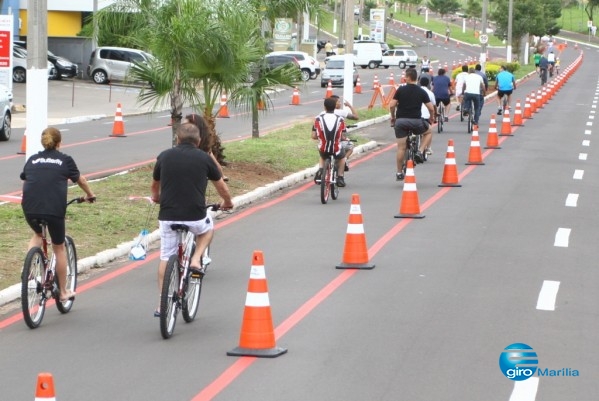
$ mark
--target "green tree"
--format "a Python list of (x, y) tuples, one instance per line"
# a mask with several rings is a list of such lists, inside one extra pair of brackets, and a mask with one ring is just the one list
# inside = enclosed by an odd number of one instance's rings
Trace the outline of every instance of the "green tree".
[(588, 17), (589, 21), (593, 21), (593, 17), (594, 9), (595, 7), (599, 6), (599, 0), (587, 0), (584, 9)]
[[(156, 57), (148, 64), (137, 64), (130, 69), (128, 79), (152, 83), (142, 89), (139, 96), (139, 101), (157, 108), (165, 105), (169, 105), (173, 122), (172, 141), (174, 145), (176, 130), (182, 119), (182, 109), (185, 104), (193, 105), (204, 117), (215, 135), (213, 152), (220, 162), (225, 163), (220, 141), (215, 133), (217, 108), (222, 93), (235, 94), (240, 86), (246, 85), (245, 81), (250, 73), (251, 66), (259, 63), (265, 52), (265, 44), (260, 32), (260, 16), (250, 3), (240, 0), (210, 2), (199, 0), (118, 0), (112, 5), (101, 10), (96, 15), (100, 31), (126, 32), (132, 47), (144, 49)], [(280, 75), (281, 79), (289, 77), (289, 81), (277, 81), (277, 84), (292, 86), (296, 84), (291, 75)], [(274, 84), (274, 78), (268, 82)]]
[(481, 0), (467, 0), (466, 9), (465, 7), (465, 12), (469, 17), (478, 18), (478, 19), (482, 18), (482, 7)]
[(456, 13), (461, 7), (461, 3), (456, 0), (429, 0), (427, 4), (430, 9), (435, 12), (439, 14), (443, 17), (448, 14)]

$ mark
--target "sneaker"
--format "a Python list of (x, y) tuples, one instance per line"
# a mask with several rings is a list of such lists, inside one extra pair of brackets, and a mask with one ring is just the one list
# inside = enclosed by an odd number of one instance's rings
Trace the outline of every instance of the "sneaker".
[(346, 160), (345, 164), (344, 171), (347, 171), (345, 172), (349, 171), (349, 164), (347, 160)]
[(427, 148), (426, 150), (426, 154), (428, 155), (432, 155), (433, 153), (432, 149), (431, 148)]
[(502, 109), (500, 108), (498, 108), (497, 114), (500, 115), (502, 115)]
[(423, 163), (424, 161), (424, 157), (422, 153), (423, 152), (417, 151), (414, 155), (414, 161), (419, 164)]
[(345, 187), (346, 185), (344, 179), (344, 177), (340, 176), (338, 176), (336, 182), (338, 187)]
[(444, 121), (447, 122), (449, 121), (448, 117), (444, 117)]
[(397, 172), (396, 175), (396, 181), (400, 181), (404, 179), (405, 176), (403, 172)]
[(322, 173), (322, 169), (319, 169), (316, 173), (314, 179), (314, 183), (316, 184), (320, 184)]
[(459, 111), (460, 109), (460, 105), (457, 105), (456, 107), (456, 111)]
[(465, 117), (469, 115), (469, 111), (467, 110), (463, 110), (462, 115), (463, 113), (464, 118)]

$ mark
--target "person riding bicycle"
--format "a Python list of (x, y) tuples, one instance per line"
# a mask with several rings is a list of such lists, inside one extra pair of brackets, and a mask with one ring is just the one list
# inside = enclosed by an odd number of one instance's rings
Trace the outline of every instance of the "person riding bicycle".
[[(200, 137), (199, 130), (195, 124), (189, 123), (182, 123), (176, 130), (176, 146), (160, 153), (157, 157), (153, 172), (153, 178), (151, 186), (152, 201), (160, 204), (158, 217), (161, 243), (159, 268), (158, 269), (158, 288), (160, 294), (167, 262), (170, 256), (177, 253), (177, 232), (171, 229), (172, 224), (184, 224), (188, 226), (190, 232), (196, 235), (196, 249), (191, 258), (190, 267), (191, 271), (203, 275), (201, 260), (201, 256), (213, 238), (213, 222), (211, 217), (207, 215), (205, 194), (209, 179), (222, 199), (220, 209), (229, 210), (234, 207), (228, 187), (224, 181), (217, 164), (207, 153), (199, 149)], [(159, 312), (155, 311), (154, 315), (159, 318)]]
[[(480, 103), (481, 94), (484, 93), (485, 89), (484, 82), (481, 76), (477, 74), (475, 68), (470, 68), (469, 72), (464, 81), (463, 86), (464, 105), (463, 110), (464, 115), (468, 115), (469, 113), (473, 113), (473, 119), (472, 121), (474, 125), (478, 125), (481, 110)], [(471, 106), (475, 108), (471, 111)]]
[[(436, 107), (433, 114), (430, 113), (427, 107), (423, 104), (421, 107), (421, 111), (422, 119), (426, 120), (429, 124), (429, 128), (423, 135), (423, 141), (427, 141), (424, 144), (424, 150), (428, 155), (432, 155), (433, 152), (431, 147), (432, 141), (432, 120), (431, 115), (435, 116), (435, 119), (438, 118)], [(437, 104), (434, 93), (428, 88), (430, 84), (428, 77), (422, 76), (419, 80), (419, 85), (424, 89), (433, 105)]]
[[(357, 112), (354, 108), (349, 101), (345, 100), (342, 105), (341, 98), (337, 95), (330, 96), (337, 99), (335, 114), (340, 116), (347, 120), (359, 120), (359, 116)], [(344, 150), (345, 154), (345, 164), (344, 171), (349, 171), (349, 166), (348, 161), (350, 157), (353, 152), (354, 145), (350, 138), (346, 136), (346, 131), (341, 139), (341, 144)]]
[(547, 80), (547, 76), (549, 65), (548, 59), (543, 55), (540, 60), (539, 63), (539, 73), (541, 81), (541, 85), (545, 84)]
[(552, 77), (553, 75), (554, 68), (556, 59), (556, 56), (552, 49), (550, 50), (547, 56), (547, 58), (549, 65), (549, 76)]
[(335, 111), (338, 99), (331, 97), (327, 97), (324, 101), (325, 112), (318, 115), (315, 120), (312, 131), (311, 138), (318, 141), (318, 148), (320, 156), (319, 168), (316, 179), (322, 178), (322, 171), (324, 164), (324, 160), (332, 154), (336, 160), (337, 170), (337, 186), (342, 187), (346, 186), (344, 179), (345, 152), (341, 144), (341, 141), (345, 134), (346, 128), (344, 118), (336, 114)]
[(510, 109), (511, 96), (513, 92), (516, 88), (516, 82), (514, 76), (511, 72), (507, 71), (507, 67), (504, 65), (500, 65), (500, 71), (496, 77), (495, 88), (497, 91), (498, 113), (496, 114), (501, 115), (503, 111), (502, 104), (503, 96), (507, 96), (507, 108)]
[(436, 76), (432, 80), (432, 91), (435, 97), (436, 101), (436, 106), (437, 108), (441, 102), (445, 107), (445, 121), (448, 121), (448, 117), (450, 110), (452, 92), (451, 89), (451, 82), (450, 78), (446, 74), (446, 69), (440, 68)]
[(458, 104), (456, 107), (456, 111), (459, 111), (463, 100), (462, 89), (463, 91), (463, 84), (465, 79), (468, 74), (468, 65), (464, 64), (461, 68), (461, 72), (456, 75), (455, 80), (455, 94)]
[(421, 61), (421, 73), (426, 71), (427, 73), (430, 69), (431, 65), (429, 60), (427, 56), (424, 56), (422, 60)]
[[(406, 79), (406, 85), (400, 86), (398, 88), (389, 104), (389, 109), (391, 117), (391, 125), (394, 129), (397, 142), (396, 167), (397, 167), (396, 180), (404, 180), (403, 166), (407, 142), (406, 139), (410, 132), (412, 132), (417, 135), (424, 135), (429, 129), (429, 123), (422, 119), (421, 106), (424, 104), (432, 117), (431, 123), (435, 123), (435, 111), (428, 95), (425, 90), (416, 84), (418, 74), (415, 68), (408, 68), (405, 73)], [(423, 153), (427, 142), (430, 144), (429, 138), (423, 137), (420, 146), (422, 147), (416, 152), (415, 161), (419, 163), (424, 161)]]
[(35, 224), (34, 220), (45, 220), (48, 224), (48, 231), (51, 238), (53, 251), (56, 258), (56, 271), (60, 293), (59, 301), (64, 302), (71, 299), (77, 294), (66, 289), (67, 279), (67, 259), (65, 243), (65, 223), (68, 183), (69, 179), (80, 187), (86, 194), (86, 200), (92, 203), (96, 198), (85, 178), (81, 175), (75, 162), (72, 157), (59, 151), (62, 141), (60, 131), (53, 127), (48, 127), (42, 132), (41, 141), (44, 150), (39, 152), (28, 159), (20, 176), (23, 181), (22, 208), (27, 222), (34, 232), (29, 244), (29, 249), (42, 246), (42, 230), (40, 224)]

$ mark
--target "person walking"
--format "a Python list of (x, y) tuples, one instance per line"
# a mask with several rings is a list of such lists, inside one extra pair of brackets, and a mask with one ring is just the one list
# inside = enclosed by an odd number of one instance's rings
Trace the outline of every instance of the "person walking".
[(62, 141), (61, 132), (53, 127), (48, 127), (42, 132), (41, 141), (44, 150), (39, 152), (28, 159), (20, 176), (23, 181), (22, 209), (28, 224), (34, 232), (29, 244), (29, 249), (42, 246), (42, 228), (36, 220), (45, 220), (48, 224), (48, 229), (52, 243), (53, 252), (56, 258), (56, 272), (58, 280), (60, 294), (59, 301), (63, 302), (74, 299), (76, 293), (66, 290), (67, 276), (67, 259), (65, 243), (65, 222), (68, 187), (67, 186), (69, 180), (78, 185), (86, 194), (85, 200), (89, 202), (95, 201), (95, 197), (85, 177), (81, 175), (75, 162), (71, 156), (60, 152)]
[(331, 44), (330, 40), (328, 40), (324, 47), (326, 56), (327, 57), (334, 55), (333, 49), (333, 45)]

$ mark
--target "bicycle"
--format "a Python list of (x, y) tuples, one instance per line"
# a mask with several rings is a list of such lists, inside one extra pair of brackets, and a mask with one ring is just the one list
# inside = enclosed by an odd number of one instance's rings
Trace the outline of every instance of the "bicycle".
[(445, 120), (445, 105), (441, 101), (437, 107), (437, 127), (438, 133), (442, 133), (443, 131), (443, 127)]
[[(470, 106), (469, 111), (467, 115), (467, 131), (468, 133), (472, 133), (474, 124), (474, 115), (475, 111), (474, 102), (473, 100), (470, 100)], [(460, 113), (462, 116), (466, 113), (464, 111), (465, 100), (463, 100), (462, 105), (462, 112)], [(463, 121), (463, 117), (461, 119), (461, 121)]]
[[(184, 321), (189, 323), (194, 320), (198, 310), (202, 286), (203, 278), (211, 261), (209, 244), (205, 249), (201, 259), (201, 272), (189, 269), (191, 257), (195, 251), (195, 236), (189, 231), (189, 227), (184, 224), (172, 224), (171, 229), (177, 232), (177, 253), (169, 258), (165, 271), (160, 300), (160, 328), (163, 339), (169, 339), (173, 334), (179, 310), (181, 310)], [(220, 204), (210, 204), (205, 206), (209, 210), (216, 211), (220, 208)]]
[[(42, 247), (32, 247), (26, 255), (21, 278), (21, 301), (24, 320), (27, 326), (32, 329), (39, 327), (43, 319), (47, 301), (54, 298), (57, 309), (63, 314), (69, 313), (73, 305), (74, 297), (61, 303), (58, 279), (55, 271), (56, 263), (56, 254), (49, 255), (48, 247), (49, 241), (47, 220), (36, 220), (42, 228)], [(71, 292), (75, 292), (77, 285), (77, 256), (76, 249), (73, 239), (66, 234), (65, 241), (67, 260), (67, 281), (66, 286)], [(67, 207), (73, 203), (94, 202), (95, 198), (78, 197), (69, 201)]]
[(324, 160), (322, 172), (320, 182), (320, 193), (321, 203), (325, 204), (328, 202), (329, 196), (334, 200), (338, 199), (339, 189), (337, 184), (337, 180), (338, 172), (336, 160), (333, 154), (329, 154)]
[[(421, 143), (422, 135), (416, 135), (411, 129), (406, 138), (406, 149), (404, 157), (404, 161), (402, 171), (405, 178), (407, 167), (407, 161), (411, 160), (414, 167), (419, 163), (415, 160), (415, 156), (419, 149)], [(423, 161), (428, 161), (428, 156), (426, 151), (422, 153)]]

